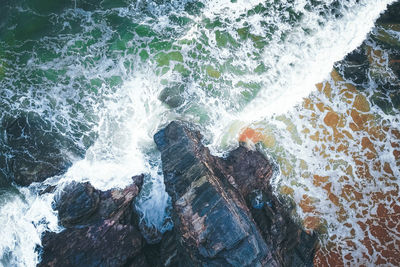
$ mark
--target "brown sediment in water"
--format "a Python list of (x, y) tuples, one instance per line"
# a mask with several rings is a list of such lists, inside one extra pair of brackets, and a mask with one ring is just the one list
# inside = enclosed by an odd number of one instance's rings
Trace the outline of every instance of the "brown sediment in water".
[[(349, 173), (351, 177), (347, 177), (340, 183), (342, 187), (341, 194), (337, 195), (330, 191), (331, 187), (327, 177), (322, 178), (314, 174), (314, 185), (324, 188), (328, 197), (333, 204), (340, 207), (338, 216), (339, 220), (345, 222), (351, 212), (363, 232), (356, 236), (353, 225), (347, 224), (354, 236), (365, 248), (365, 252), (353, 254), (357, 249), (355, 243), (349, 239), (334, 245), (322, 247), (316, 255), (314, 262), (315, 266), (337, 266), (346, 265), (350, 262), (355, 263), (389, 264), (400, 265), (400, 205), (400, 195), (398, 183), (392, 182), (398, 180), (394, 176), (391, 164), (379, 156), (386, 152), (381, 150), (380, 142), (389, 141), (396, 144), (400, 143), (400, 138), (393, 137), (390, 133), (399, 131), (391, 126), (385, 126), (381, 124), (377, 124), (375, 116), (369, 112), (371, 111), (370, 105), (365, 95), (356, 91), (351, 85), (339, 83), (343, 81), (337, 73), (333, 71), (332, 78), (337, 87), (340, 86), (344, 101), (352, 102), (351, 108), (345, 112), (337, 113), (330, 111), (325, 115), (324, 124), (329, 127), (333, 128), (333, 140), (341, 145), (335, 147), (337, 151), (353, 158), (353, 166), (357, 166), (354, 171)], [(373, 181), (378, 178), (388, 188), (393, 188), (393, 190), (379, 191), (369, 191), (364, 181)], [(337, 125), (340, 118), (350, 114), (349, 126), (352, 132), (346, 131)], [(347, 145), (350, 139), (358, 145), (359, 151), (350, 151)], [(318, 84), (317, 88), (324, 94), (323, 86)], [(332, 139), (332, 135), (324, 135), (323, 139)], [(352, 139), (358, 133), (362, 137), (358, 139)], [(373, 175), (372, 172), (381, 174), (379, 178)], [(347, 179), (352, 179), (352, 184), (346, 184)], [(320, 113), (322, 109), (313, 109), (316, 113)], [(309, 102), (305, 101), (305, 105), (310, 106)], [(339, 240), (333, 238), (332, 243)]]
[[(310, 192), (297, 197), (297, 203), (300, 209), (304, 227), (309, 231), (318, 231), (327, 239), (316, 254), (314, 261), (315, 266), (334, 266), (355, 265), (359, 266), (376, 265), (391, 265), (400, 266), (400, 202), (399, 177), (394, 176), (400, 165), (400, 126), (392, 125), (378, 120), (372, 112), (370, 102), (365, 94), (356, 90), (354, 86), (345, 82), (335, 70), (331, 74), (331, 80), (317, 85), (318, 92), (303, 101), (304, 112), (287, 117), (276, 118), (287, 125), (286, 131), (294, 143), (301, 144), (305, 139), (317, 159), (323, 159), (318, 164), (323, 169), (309, 168), (310, 164), (301, 155), (297, 155), (297, 159), (291, 160), (282, 154), (283, 145), (278, 142), (270, 147), (275, 153), (283, 175), (289, 178), (291, 182), (280, 187), (279, 192), (295, 199), (296, 187), (300, 186)], [(267, 135), (261, 126), (255, 129), (250, 127), (243, 130), (238, 140), (264, 143), (267, 138), (275, 138), (269, 130)], [(326, 222), (324, 217), (328, 215), (325, 207), (326, 203), (331, 203), (337, 222), (346, 231), (341, 234), (326, 235)], [(312, 189), (323, 193), (320, 199), (313, 197)], [(393, 161), (389, 161), (388, 148), (392, 148)], [(298, 177), (311, 180), (311, 185), (306, 182), (302, 184)], [(378, 52), (373, 59), (383, 63)], [(346, 109), (339, 109), (336, 104), (341, 102)], [(332, 171), (333, 175), (326, 175), (326, 171)], [(299, 170), (295, 174), (296, 166)]]

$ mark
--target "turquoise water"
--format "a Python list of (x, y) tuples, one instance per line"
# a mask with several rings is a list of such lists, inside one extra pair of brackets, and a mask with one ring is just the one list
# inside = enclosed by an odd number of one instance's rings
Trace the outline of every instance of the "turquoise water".
[[(314, 85), (327, 77), (334, 63), (361, 44), (379, 14), (391, 1), (312, 1), (238, 1), (157, 1), (23, 0), (9, 1), (1, 0), (0, 16), (0, 181), (5, 188), (1, 196), (0, 216), (6, 224), (13, 224), (23, 214), (23, 221), (2, 231), (0, 238), (0, 261), (3, 265), (32, 266), (39, 260), (34, 247), (41, 242), (37, 238), (46, 228), (57, 232), (56, 216), (51, 209), (51, 195), (37, 196), (41, 183), (24, 188), (8, 184), (14, 180), (16, 164), (26, 158), (40, 157), (33, 153), (39, 148), (50, 152), (54, 146), (59, 154), (68, 159), (68, 172), (51, 178), (45, 183), (61, 185), (72, 180), (89, 181), (98, 188), (105, 189), (128, 185), (132, 175), (143, 173), (149, 174), (138, 205), (146, 222), (164, 231), (172, 226), (165, 219), (168, 215), (169, 198), (165, 192), (160, 167), (160, 160), (152, 139), (153, 134), (161, 127), (173, 119), (184, 119), (198, 124), (205, 134), (205, 141), (215, 154), (223, 154), (236, 145), (239, 128), (255, 120), (266, 120), (275, 112), (285, 112), (315, 89)], [(38, 130), (35, 136), (23, 135), (21, 140), (11, 146), (7, 138), (7, 130), (17, 118), (27, 118)], [(48, 143), (49, 136), (56, 141)]]

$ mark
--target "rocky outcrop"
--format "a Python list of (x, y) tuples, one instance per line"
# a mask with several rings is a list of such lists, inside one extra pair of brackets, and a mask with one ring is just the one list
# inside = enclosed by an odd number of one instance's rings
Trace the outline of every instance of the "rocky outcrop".
[(232, 177), (251, 211), (251, 213), (265, 240), (268, 246), (273, 252), (274, 257), (280, 266), (312, 266), (317, 244), (317, 236), (314, 234), (308, 234), (304, 231), (294, 222), (290, 216), (288, 207), (281, 202), (273, 193), (269, 180), (273, 174), (273, 167), (267, 159), (259, 152), (250, 150), (243, 146), (241, 146), (230, 153), (228, 157), (222, 162), (225, 166), (225, 175)]
[(58, 213), (60, 224), (66, 227), (82, 224), (89, 223), (84, 221), (91, 217), (91, 215), (98, 210), (99, 202), (99, 191), (97, 190), (88, 183), (72, 183), (65, 188), (65, 191), (61, 195), (59, 199), (56, 203), (56, 209)]
[(6, 156), (0, 154), (0, 172), (4, 172), (6, 176), (11, 177), (12, 181), (20, 185), (26, 186), (34, 182), (40, 182), (49, 177), (61, 174), (72, 164), (73, 158), (78, 158), (82, 156), (84, 152), (71, 141), (66, 138), (55, 129), (52, 128), (51, 124), (43, 119), (37, 114), (33, 112), (19, 115), (17, 118), (8, 118), (3, 120), (1, 128), (5, 129), (4, 133), (0, 133), (3, 142), (8, 151)]
[(225, 158), (212, 156), (209, 150), (201, 144), (202, 136), (189, 125), (182, 122), (172, 122), (153, 137), (161, 153), (166, 190), (172, 198), (173, 208), (172, 214), (174, 225), (173, 230), (165, 233), (159, 243), (155, 238), (146, 243), (140, 232), (143, 227), (135, 214), (134, 199), (138, 194), (142, 184), (143, 176), (136, 176), (132, 185), (122, 190), (115, 189), (106, 191), (97, 190), (88, 183), (70, 183), (56, 198), (54, 207), (58, 212), (60, 224), (67, 229), (59, 233), (47, 233), (43, 238), (42, 260), (39, 266), (279, 266), (311, 266), (317, 242), (316, 236), (307, 234), (290, 217), (287, 209), (272, 192), (269, 182), (274, 172), (274, 166), (259, 152), (240, 146)]
[[(172, 122), (167, 127), (156, 134), (154, 138), (158, 147), (161, 152), (166, 190), (172, 196), (174, 215), (174, 235), (169, 237), (174, 246), (161, 246), (161, 259), (164, 266), (311, 266), (315, 248), (317, 243), (316, 236), (310, 236), (299, 228), (290, 218), (284, 207), (272, 193), (269, 183), (272, 173), (273, 167), (261, 153), (250, 150), (242, 146), (230, 153), (229, 157), (225, 159), (212, 156), (207, 148), (201, 144), (202, 137), (198, 131), (194, 131), (187, 124), (180, 122)], [(165, 247), (169, 248), (170, 252), (166, 253)], [(257, 205), (252, 205), (257, 201)]]
[(138, 194), (142, 184), (143, 176), (135, 176), (133, 184), (123, 189), (114, 189), (106, 191), (101, 191), (94, 188), (88, 183), (73, 183), (67, 186), (56, 201), (55, 207), (58, 211), (60, 222), (66, 229), (59, 233), (46, 233), (42, 240), (43, 248), (41, 255), (42, 260), (38, 266), (148, 266), (143, 251), (144, 241), (133, 219), (133, 200)]
[(201, 137), (198, 132), (192, 131), (182, 123), (173, 122), (154, 136), (158, 148), (161, 152), (166, 190), (172, 196), (174, 212), (174, 231), (178, 240), (177, 248), (171, 257), (170, 261), (172, 265), (189, 266), (242, 266), (277, 265), (252, 218), (250, 212), (240, 194), (231, 184), (223, 173), (213, 168), (215, 160), (201, 143)]

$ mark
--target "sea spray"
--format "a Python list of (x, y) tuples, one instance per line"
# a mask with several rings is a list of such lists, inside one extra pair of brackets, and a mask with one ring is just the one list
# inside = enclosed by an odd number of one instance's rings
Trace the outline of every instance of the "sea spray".
[[(314, 1), (222, 1), (173, 1), (169, 2), (139, 1), (108, 6), (104, 3), (86, 5), (77, 1), (73, 5), (45, 12), (22, 1), (14, 4), (8, 2), (7, 7), (14, 16), (4, 21), (0, 30), (0, 100), (1, 115), (17, 116), (20, 112), (28, 110), (39, 114), (68, 139), (87, 150), (84, 158), (76, 161), (64, 176), (51, 178), (49, 182), (60, 186), (71, 181), (90, 181), (96, 188), (105, 189), (128, 186), (134, 174), (148, 173), (144, 186), (148, 189), (137, 202), (146, 222), (165, 230), (169, 198), (165, 192), (158, 157), (151, 137), (158, 129), (173, 119), (184, 119), (198, 124), (214, 154), (223, 153), (237, 145), (237, 138), (242, 127), (254, 121), (270, 117), (272, 113), (287, 111), (296, 103), (315, 89), (314, 84), (326, 78), (334, 63), (359, 45), (373, 25), (374, 21), (391, 0), (355, 1), (327, 1), (323, 3)], [(17, 262), (22, 266), (34, 266), (38, 258), (35, 248), (47, 224), (52, 231), (57, 230), (54, 220), (56, 216), (48, 203), (42, 208), (33, 207), (34, 199), (47, 203), (53, 198), (52, 194), (38, 195), (34, 188), (23, 204), (19, 198), (8, 198), (0, 219), (6, 218), (7, 225), (22, 225), (18, 230), (1, 232), (7, 242), (0, 252), (4, 256), (13, 248), (17, 248), (9, 259), (3, 256), (5, 265)], [(286, 128), (293, 128), (286, 119), (280, 118), (275, 129), (288, 140), (297, 134), (284, 132)], [(179, 88), (178, 94), (160, 97), (167, 88)], [(38, 213), (27, 216), (19, 216), (32, 208)], [(168, 97), (181, 97), (173, 105), (167, 101)], [(297, 138), (294, 143), (287, 142), (295, 148), (300, 147)], [(0, 151), (6, 150), (6, 143), (0, 142)], [(0, 165), (3, 170), (10, 171), (9, 166)], [(10, 209), (16, 203), (20, 204), (16, 210)], [(12, 151), (6, 157), (13, 157)]]
[[(244, 124), (270, 117), (274, 114), (281, 114), (286, 112), (315, 90), (315, 85), (328, 77), (335, 62), (340, 60), (348, 53), (354, 50), (362, 43), (373, 26), (375, 21), (383, 10), (393, 1), (382, 1), (359, 3), (355, 1), (341, 2), (334, 13), (319, 13), (314, 9), (309, 10), (309, 3), (304, 1), (294, 4), (294, 9), (302, 14), (302, 18), (296, 27), (292, 27), (290, 33), (285, 33), (285, 24), (279, 23), (279, 34), (274, 35), (270, 43), (262, 54), (261, 62), (268, 69), (262, 78), (262, 88), (255, 99), (234, 115), (221, 112), (227, 118), (218, 120), (219, 124), (213, 125), (209, 128), (213, 133), (216, 146), (220, 145), (224, 135), (228, 134), (233, 121), (238, 121)], [(257, 24), (252, 26), (256, 28)], [(227, 145), (234, 146), (234, 144)]]
[(0, 251), (2, 256), (0, 258), (0, 265), (5, 266), (35, 266), (39, 261), (38, 248), (41, 244), (40, 236), (46, 231), (52, 231), (56, 232), (62, 229), (58, 226), (57, 213), (52, 208), (51, 204), (53, 200), (53, 195), (37, 196), (33, 188), (20, 188), (19, 192), (14, 190), (1, 193), (0, 214), (0, 222), (2, 226), (0, 233)]

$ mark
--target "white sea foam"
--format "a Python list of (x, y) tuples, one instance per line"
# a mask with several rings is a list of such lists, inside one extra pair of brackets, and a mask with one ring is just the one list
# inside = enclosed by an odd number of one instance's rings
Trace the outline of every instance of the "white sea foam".
[(0, 234), (0, 255), (2, 255), (0, 259), (0, 265), (9, 266), (25, 266), (30, 267), (36, 266), (39, 260), (36, 248), (41, 245), (40, 237), (44, 231), (59, 231), (58, 221), (56, 212), (52, 208), (51, 204), (53, 200), (52, 195), (39, 196), (28, 188), (20, 188), (20, 192), (8, 192), (2, 195), (2, 202), (0, 208), (0, 223), (1, 227)]
[[(179, 36), (175, 43), (183, 58), (182, 66), (194, 71), (190, 77), (180, 77), (170, 68), (163, 74), (164, 70), (155, 67), (155, 55), (150, 54), (149, 67), (137, 66), (130, 68), (125, 65), (126, 61), (140, 62), (139, 56), (120, 53), (117, 60), (106, 57), (114, 30), (104, 21), (98, 22), (98, 16), (110, 13), (78, 10), (68, 10), (63, 16), (81, 22), (84, 33), (98, 30), (103, 37), (98, 43), (88, 46), (85, 55), (73, 46), (87, 40), (83, 34), (72, 36), (60, 36), (60, 44), (49, 39), (43, 45), (53, 46), (59, 57), (45, 64), (34, 57), (30, 63), (30, 69), (55, 70), (66, 71), (65, 76), (71, 78), (59, 83), (49, 83), (52, 90), (32, 89), (27, 93), (18, 87), (18, 99), (30, 101), (29, 109), (51, 115), (55, 125), (64, 125), (66, 134), (72, 136), (81, 122), (98, 136), (82, 160), (75, 162), (65, 175), (53, 180), (61, 185), (71, 181), (90, 181), (95, 187), (104, 190), (116, 187), (122, 188), (130, 183), (133, 175), (144, 173), (148, 174), (145, 187), (150, 189), (138, 200), (137, 205), (145, 221), (163, 230), (172, 225), (164, 225), (165, 213), (169, 204), (160, 169), (160, 158), (152, 138), (158, 129), (174, 118), (181, 118), (200, 123), (214, 153), (222, 153), (231, 147), (237, 145), (237, 135), (242, 126), (270, 116), (274, 113), (285, 112), (315, 89), (314, 85), (327, 77), (335, 61), (340, 60), (362, 42), (378, 16), (392, 0), (348, 1), (339, 1), (338, 17), (332, 14), (321, 14), (322, 7), (309, 11), (305, 0), (291, 1), (280, 1), (277, 5), (291, 7), (295, 13), (303, 13), (302, 19), (291, 23), (289, 12), (269, 7), (268, 15), (263, 16), (259, 14), (247, 15), (249, 11), (266, 1), (240, 1), (220, 0), (216, 1), (205, 1), (199, 15), (189, 15), (184, 10), (185, 2), (176, 1), (162, 5), (148, 4), (147, 9), (155, 16), (143, 19), (138, 23), (150, 26), (162, 35), (170, 25)], [(20, 266), (34, 266), (38, 260), (34, 249), (40, 242), (40, 235), (47, 228), (52, 231), (58, 230), (55, 213), (51, 209), (51, 194), (38, 197), (24, 189), (20, 189), (26, 200), (16, 195), (0, 208), (0, 219), (7, 228), (1, 231), (0, 253), (4, 257), (12, 250), (11, 261)], [(162, 79), (185, 84), (186, 103), (174, 110), (168, 108), (157, 99), (163, 87)], [(250, 32), (266, 41), (264, 51), (256, 49), (252, 40), (239, 41), (238, 29), (248, 27)], [(260, 84), (261, 88), (253, 101), (243, 101), (243, 93), (248, 90), (236, 85), (244, 81)], [(239, 44), (237, 48), (218, 46), (216, 30), (229, 33)], [(82, 78), (88, 81), (98, 79), (103, 83), (97, 92), (87, 93), (87, 89), (78, 90)], [(172, 25), (166, 9), (174, 15), (184, 15), (192, 21), (187, 26)], [(134, 20), (135, 12), (130, 8), (118, 8), (118, 15)], [(105, 80), (118, 75), (122, 81), (120, 85), (109, 88), (105, 85)], [(142, 42), (148, 44), (150, 37), (139, 38), (135, 35), (132, 42), (139, 47)], [(204, 70), (211, 64), (218, 72), (213, 80)], [(5, 90), (0, 93), (7, 99), (14, 98), (16, 92)], [(268, 69), (260, 75), (253, 71), (261, 63)], [(218, 21), (222, 25), (209, 29), (206, 21)], [(71, 106), (70, 102), (82, 104), (83, 108), (77, 113)], [(144, 1), (138, 1), (137, 10), (141, 10)], [(101, 58), (93, 65), (89, 58)], [(16, 102), (14, 109), (26, 108)], [(335, 0), (328, 0), (325, 4), (330, 5)], [(83, 137), (79, 137), (76, 142), (83, 142)], [(310, 153), (305, 148), (299, 152)], [(171, 66), (176, 66), (178, 62), (171, 62)], [(273, 26), (273, 31), (264, 25)], [(293, 147), (299, 148), (298, 144), (294, 142)], [(254, 55), (262, 52), (260, 58)], [(198, 53), (194, 59), (191, 53)]]
[[(156, 150), (153, 140), (153, 136), (162, 124), (169, 120), (167, 110), (158, 99), (160, 84), (157, 82), (159, 78), (151, 74), (150, 69), (146, 74), (140, 73), (125, 83), (117, 93), (117, 97), (111, 99), (106, 104), (107, 108), (100, 114), (99, 136), (93, 146), (88, 149), (85, 158), (75, 163), (61, 179), (60, 183), (75, 181), (83, 182), (88, 181), (95, 187), (102, 190), (107, 190), (113, 188), (123, 188), (132, 183), (131, 177), (135, 175), (147, 174), (144, 185), (146, 193), (142, 194), (137, 206), (147, 224), (155, 226), (162, 231), (170, 228), (170, 224), (164, 225), (164, 218), (167, 212), (169, 197), (165, 190), (163, 179), (159, 169), (160, 163), (159, 154)], [(156, 160), (157, 164), (150, 162)]]
[(99, 135), (94, 145), (89, 148), (84, 159), (75, 163), (66, 174), (64, 179), (70, 179), (78, 181), (89, 181), (97, 188), (104, 190), (116, 187), (123, 187), (131, 183), (130, 178), (134, 175), (146, 172), (149, 168), (146, 153), (154, 149), (153, 136), (162, 122), (166, 122), (166, 109), (158, 99), (160, 84), (156, 81), (160, 79), (149, 72), (140, 74), (123, 84), (116, 94), (114, 98), (107, 101), (106, 106), (99, 115), (100, 119), (98, 130)]
[[(248, 123), (270, 117), (274, 114), (281, 114), (286, 112), (314, 90), (316, 84), (328, 78), (334, 63), (359, 46), (365, 39), (368, 32), (372, 29), (375, 21), (388, 4), (394, 2), (390, 0), (376, 0), (358, 3), (360, 1), (342, 1), (341, 16), (337, 19), (333, 14), (324, 19), (316, 11), (307, 11), (305, 7), (308, 1), (296, 1), (295, 9), (305, 14), (299, 24), (292, 29), (282, 42), (280, 34), (276, 34), (266, 49), (263, 55), (263, 63), (270, 68), (262, 78), (263, 86), (256, 98), (241, 111), (234, 115), (219, 111), (226, 118), (218, 121), (218, 125), (211, 127), (217, 140), (221, 140), (231, 125), (233, 116), (236, 120)], [(277, 25), (282, 33), (288, 28), (288, 25), (278, 21)], [(260, 31), (258, 24), (250, 21), (256, 32)], [(216, 142), (216, 146), (221, 144)], [(332, 2), (327, 0), (328, 4)]]

